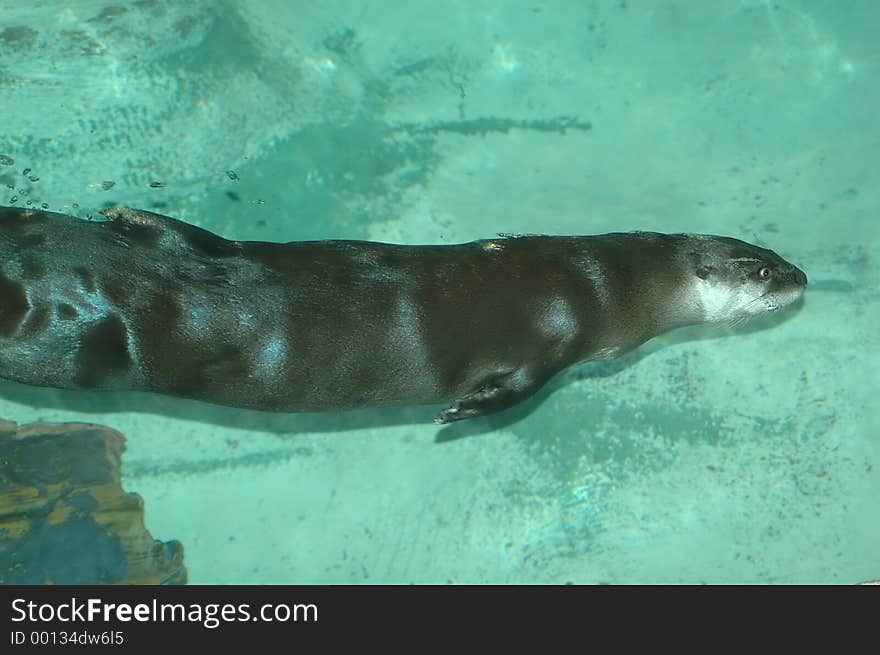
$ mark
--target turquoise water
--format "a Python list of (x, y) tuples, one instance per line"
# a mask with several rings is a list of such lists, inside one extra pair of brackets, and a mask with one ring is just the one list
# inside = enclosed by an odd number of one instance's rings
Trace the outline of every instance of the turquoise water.
[(637, 583), (849, 583), (880, 578), (878, 352), (880, 153), (880, 5), (874, 1), (486, 2), (293, 2), (286, 0), (77, 2), (0, 3), (0, 152), (15, 158), (14, 167), (0, 167), (1, 204), (36, 204), (82, 216), (108, 205), (127, 205), (179, 217), (231, 238), (273, 240), (363, 238), (406, 243), (451, 243), (507, 232), (586, 234), (635, 229), (725, 234), (770, 247), (806, 271), (811, 281), (804, 302), (779, 316), (733, 330), (703, 329), (668, 334), (620, 360), (577, 367), (559, 376), (536, 399), (505, 414), (443, 429), (431, 424), (436, 406), (333, 414), (269, 415), (133, 393), (77, 394), (0, 382), (0, 417), (17, 421), (90, 421), (112, 426), (128, 436), (122, 484), (145, 499), (147, 527), (156, 538), (181, 540), (193, 583)]

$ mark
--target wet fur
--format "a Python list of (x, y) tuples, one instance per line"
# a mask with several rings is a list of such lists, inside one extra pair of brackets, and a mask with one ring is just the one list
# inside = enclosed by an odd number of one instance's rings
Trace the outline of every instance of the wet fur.
[[(752, 284), (759, 264), (774, 268), (765, 292), (793, 299), (807, 282), (803, 273), (770, 251), (726, 237), (629, 233), (579, 237), (531, 236), (507, 237), (447, 246), (408, 246), (358, 241), (328, 241), (277, 243), (231, 241), (169, 217), (128, 209), (108, 210), (106, 220), (89, 222), (55, 213), (0, 207), (0, 376), (27, 384), (78, 389), (138, 389), (227, 405), (277, 411), (338, 410), (385, 404), (450, 403), (436, 421), (447, 422), (503, 410), (529, 397), (558, 372), (579, 361), (617, 356), (672, 328), (706, 321), (705, 310), (693, 286), (697, 279), (721, 285)], [(734, 309), (723, 320), (739, 319)]]

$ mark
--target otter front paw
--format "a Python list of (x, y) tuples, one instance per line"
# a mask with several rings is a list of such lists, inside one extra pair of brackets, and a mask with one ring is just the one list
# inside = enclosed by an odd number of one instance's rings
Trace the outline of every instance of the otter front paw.
[(450, 407), (442, 411), (434, 420), (434, 424), (442, 425), (451, 423), (456, 421), (474, 417), (480, 413), (476, 408), (462, 408), (457, 401)]

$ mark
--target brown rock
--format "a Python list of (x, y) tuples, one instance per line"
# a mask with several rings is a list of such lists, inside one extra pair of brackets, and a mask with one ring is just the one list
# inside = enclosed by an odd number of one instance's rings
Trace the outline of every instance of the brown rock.
[(0, 584), (183, 584), (186, 580), (182, 546), (177, 540), (164, 543), (153, 539), (143, 525), (143, 500), (137, 494), (124, 492), (120, 483), (120, 461), (126, 439), (118, 432), (103, 426), (79, 423), (17, 425), (0, 419)]

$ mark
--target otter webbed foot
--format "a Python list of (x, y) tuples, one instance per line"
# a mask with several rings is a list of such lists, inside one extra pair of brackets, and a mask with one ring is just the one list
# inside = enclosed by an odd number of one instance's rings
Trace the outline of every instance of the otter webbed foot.
[(496, 375), (476, 390), (453, 402), (451, 406), (441, 412), (434, 420), (434, 424), (446, 424), (461, 420), (490, 414), (507, 409), (527, 399), (543, 386), (549, 376), (544, 376), (540, 379), (535, 378), (522, 369), (518, 369), (512, 372)]

